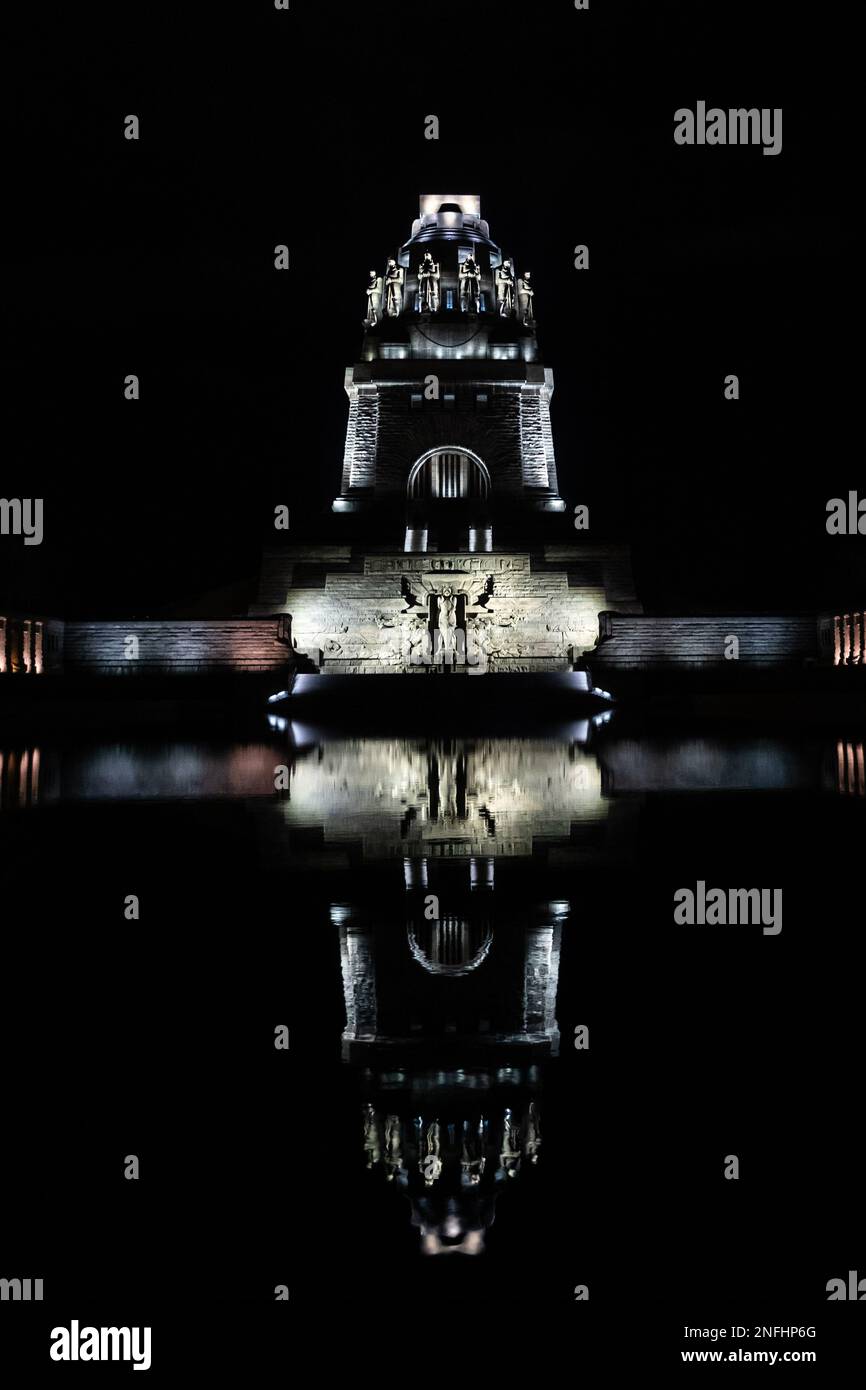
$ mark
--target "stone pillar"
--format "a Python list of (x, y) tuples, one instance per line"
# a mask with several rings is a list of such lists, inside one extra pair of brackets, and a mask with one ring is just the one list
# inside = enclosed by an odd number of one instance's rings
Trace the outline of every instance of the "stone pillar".
[(345, 1060), (349, 1060), (351, 1043), (357, 1041), (374, 1041), (378, 1027), (376, 976), (370, 935), (362, 930), (343, 925), (340, 929), (340, 947), (346, 1017), (346, 1027), (342, 1036), (343, 1046), (342, 1053)]
[(0, 617), (0, 673), (5, 673), (7, 669), (6, 648), (6, 621), (5, 617)]
[(33, 669), (35, 673), (43, 673), (43, 634), (44, 624), (40, 621), (35, 621), (34, 626)]
[(413, 528), (407, 527), (405, 532), (404, 553), (426, 553), (428, 533), (426, 528)]
[(540, 1040), (548, 1038), (552, 1055), (558, 1055), (560, 1035), (555, 1014), (559, 967), (561, 926), (558, 923), (527, 929), (525, 952), (523, 1000), (523, 1032)]
[(342, 491), (345, 495), (351, 488), (371, 487), (375, 484), (376, 462), (379, 428), (379, 401), (377, 385), (372, 383), (355, 384), (353, 377), (353, 368), (347, 370), (345, 388), (349, 397), (350, 407), (344, 455)]
[(23, 619), (21, 626), (22, 637), (21, 642), (21, 654), (22, 668), (25, 673), (30, 673), (32, 670), (32, 627), (31, 620)]
[(841, 661), (841, 622), (840, 618), (837, 614), (833, 619), (834, 647), (834, 655), (833, 659), (834, 665), (838, 666)]
[(485, 552), (492, 552), (492, 527), (487, 526), (483, 527), (469, 527), (469, 534), (468, 548), (470, 553)]

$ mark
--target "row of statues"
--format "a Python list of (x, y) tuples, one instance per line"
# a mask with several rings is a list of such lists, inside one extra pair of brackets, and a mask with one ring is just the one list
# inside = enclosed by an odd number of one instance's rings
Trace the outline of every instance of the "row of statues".
[[(528, 270), (520, 277), (515, 277), (512, 261), (506, 260), (493, 272), (498, 313), (502, 318), (515, 317), (515, 300), (517, 321), (528, 326), (534, 323), (534, 289), (531, 283), (531, 274)], [(376, 326), (383, 314), (388, 317), (397, 317), (404, 309), (405, 271), (392, 257), (388, 261), (384, 277), (371, 269), (366, 293), (368, 304), (365, 322), (367, 326)], [(440, 266), (427, 251), (418, 267), (418, 300), (421, 313), (436, 313), (440, 307)], [(481, 313), (481, 270), (471, 253), (460, 265), (458, 275), (460, 311)]]

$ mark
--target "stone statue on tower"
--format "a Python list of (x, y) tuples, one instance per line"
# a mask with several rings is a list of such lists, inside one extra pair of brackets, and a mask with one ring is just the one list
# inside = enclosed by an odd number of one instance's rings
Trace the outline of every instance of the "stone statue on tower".
[(364, 321), (367, 326), (374, 326), (378, 323), (381, 312), (383, 292), (383, 277), (377, 275), (376, 270), (370, 270), (369, 275), (369, 280), (366, 292), (367, 298), (367, 313)]
[(511, 260), (505, 260), (496, 272), (496, 289), (498, 313), (503, 317), (512, 317), (514, 310), (514, 291), (515, 287), (513, 267)]
[(470, 253), (459, 267), (459, 278), (461, 311), (480, 313), (480, 271), (474, 256)]
[(519, 311), (518, 315), (520, 322), (528, 326), (534, 323), (534, 309), (533, 305), (534, 295), (534, 289), (531, 284), (531, 272), (525, 271), (522, 277), (518, 278), (517, 287)]
[(386, 297), (386, 312), (389, 317), (396, 317), (402, 312), (403, 302), (404, 271), (393, 258), (388, 260), (385, 277)]
[(419, 265), (418, 276), (420, 307), (422, 312), (437, 312), (439, 307), (440, 269), (439, 263), (434, 261), (431, 252), (427, 251)]

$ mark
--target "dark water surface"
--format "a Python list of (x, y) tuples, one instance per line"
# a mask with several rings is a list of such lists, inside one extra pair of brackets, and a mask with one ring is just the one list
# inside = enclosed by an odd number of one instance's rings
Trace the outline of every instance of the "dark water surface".
[[(826, 1279), (847, 1273), (862, 1246), (862, 1089), (851, 1089), (863, 1062), (864, 742), (855, 732), (634, 728), (616, 718), (537, 728), (519, 737), (361, 736), (270, 719), (232, 738), (203, 735), (7, 740), (0, 754), (0, 869), (5, 907), (3, 1051), (7, 1064), (3, 1190), (20, 1194), (6, 1221), (7, 1264), (24, 1264), (97, 1305), (116, 1288), (170, 1296), (172, 1266), (199, 1269), (203, 1296), (266, 1300), (285, 1282), (300, 1305), (345, 1284), (353, 1305), (380, 1313), (420, 1297), (483, 1305), (571, 1305), (578, 1283), (615, 1302), (621, 1295), (729, 1316), (783, 1310), (789, 1322), (824, 1300)], [(781, 927), (676, 924), (674, 893), (711, 887), (782, 890)], [(147, 1182), (124, 1182), (123, 1158), (137, 1153)], [(274, 1050), (274, 1028), (290, 1027), (290, 1051)], [(729, 1154), (740, 1157), (740, 1181), (722, 1178)], [(139, 919), (124, 916), (128, 894), (139, 898)], [(575, 1049), (575, 1029), (587, 1027), (589, 1049)]]

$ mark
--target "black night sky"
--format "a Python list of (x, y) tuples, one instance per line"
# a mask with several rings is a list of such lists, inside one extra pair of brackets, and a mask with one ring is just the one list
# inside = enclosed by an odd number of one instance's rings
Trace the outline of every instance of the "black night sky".
[[(302, 0), (161, 6), (40, 8), (6, 45), (3, 189), (6, 434), (0, 498), (44, 498), (44, 543), (0, 537), (0, 613), (11, 614), (0, 748), (0, 875), (4, 953), (0, 1280), (46, 1277), (45, 1309), (1, 1306), (0, 1365), (16, 1338), (28, 1368), (48, 1364), (49, 1319), (155, 1325), (157, 1383), (214, 1385), (200, 1358), (239, 1358), (231, 1384), (257, 1386), (269, 1343), (283, 1375), (305, 1349), (316, 1371), (344, 1355), (352, 1379), (463, 1374), (462, 1332), (498, 1380), (526, 1346), (535, 1382), (554, 1361), (558, 1321), (569, 1371), (598, 1346), (607, 1381), (637, 1353), (637, 1378), (677, 1363), (685, 1323), (820, 1324), (823, 1369), (862, 1333), (862, 1311), (826, 1298), (827, 1280), (865, 1274), (862, 1187), (864, 725), (862, 647), (810, 618), (860, 610), (866, 601), (866, 537), (826, 534), (827, 500), (866, 490), (862, 456), (859, 273), (862, 47), (853, 41), (854, 8), (743, 0), (499, 3)], [(731, 668), (660, 622), (658, 687), (636, 638), (606, 695), (569, 656), (532, 656), (553, 587), (514, 584), (514, 623), (538, 599), (527, 642), (484, 681), (403, 681), (385, 673), (386, 627), (363, 700), (341, 654), (323, 676), (278, 614), (225, 627), (238, 648), (194, 619), (248, 615), (276, 503), (291, 508), (289, 542), (340, 541), (339, 491), (348, 409), (343, 373), (360, 352), (367, 277), (408, 238), (421, 193), (479, 194), (492, 239), (534, 278), (540, 359), (554, 371), (553, 429), (566, 540), (574, 506), (590, 506), (589, 541), (630, 541), (637, 592), (647, 614), (811, 614)], [(490, 1108), (471, 1070), (480, 1056), (503, 1112), (515, 1037), (520, 1065), (541, 1056), (545, 1161), (509, 1187), (481, 1260), (422, 1260), (408, 1207), (361, 1148), (374, 1042), (382, 1096), (454, 1093)], [(458, 993), (428, 991), (415, 935), (428, 859), (445, 919), (485, 936), (474, 1016)], [(671, 895), (703, 884), (785, 893), (785, 934), (680, 927)], [(674, 111), (697, 105), (783, 109), (783, 151), (676, 145)], [(50, 630), (21, 616), (74, 619), (191, 618), (137, 666), (110, 643), (83, 661)], [(345, 606), (363, 641), (379, 615), (375, 574)], [(444, 588), (396, 626), (443, 634)], [(457, 1079), (411, 1092), (417, 1068), (459, 1067)], [(831, 639), (814, 661), (787, 634), (798, 626)], [(141, 1184), (121, 1175), (127, 1152), (143, 1156)], [(743, 1183), (721, 1175), (729, 1154), (743, 1155)], [(291, 1054), (273, 1050), (274, 1024), (291, 1029)], [(141, 400), (123, 399), (127, 374), (141, 378)], [(291, 270), (273, 268), (279, 244), (290, 246)], [(141, 139), (124, 139), (126, 115), (139, 116)], [(727, 375), (739, 376), (740, 400), (723, 398)], [(571, 1046), (586, 1024), (593, 1048)]]
[[(290, 14), (236, 7), (163, 21), (143, 12), (79, 34), (71, 64), (53, 27), (13, 59), (5, 291), (11, 324), (4, 373), (13, 418), (3, 495), (45, 497), (45, 541), (40, 548), (4, 547), (8, 597), (65, 616), (142, 616), (169, 611), (244, 612), (273, 503), (289, 503), (295, 534), (331, 528), (347, 415), (342, 373), (359, 352), (366, 274), (408, 236), (420, 191), (478, 191), (495, 241), (535, 273), (542, 358), (555, 372), (553, 421), (561, 488), (568, 504), (589, 503), (594, 535), (631, 538), (638, 586), (647, 611), (812, 610), (848, 599), (862, 570), (857, 539), (825, 536), (825, 504), (863, 478), (852, 443), (857, 380), (850, 338), (856, 126), (842, 36), (799, 22), (789, 6), (728, 5), (594, 6), (583, 15), (564, 2), (525, 14), (473, 6), (473, 44), (461, 37), (461, 6), (409, 7), (293, 4)], [(672, 113), (697, 102), (784, 107), (783, 150), (676, 147)], [(273, 245), (290, 244), (292, 270), (273, 270)], [(126, 373), (141, 376), (142, 400), (123, 400)], [(140, 115), (141, 141), (123, 139), (123, 117)], [(572, 268), (576, 243), (590, 246), (590, 272)], [(741, 400), (723, 400), (726, 373), (739, 374)], [(426, 114), (439, 115), (440, 140), (424, 140)]]

